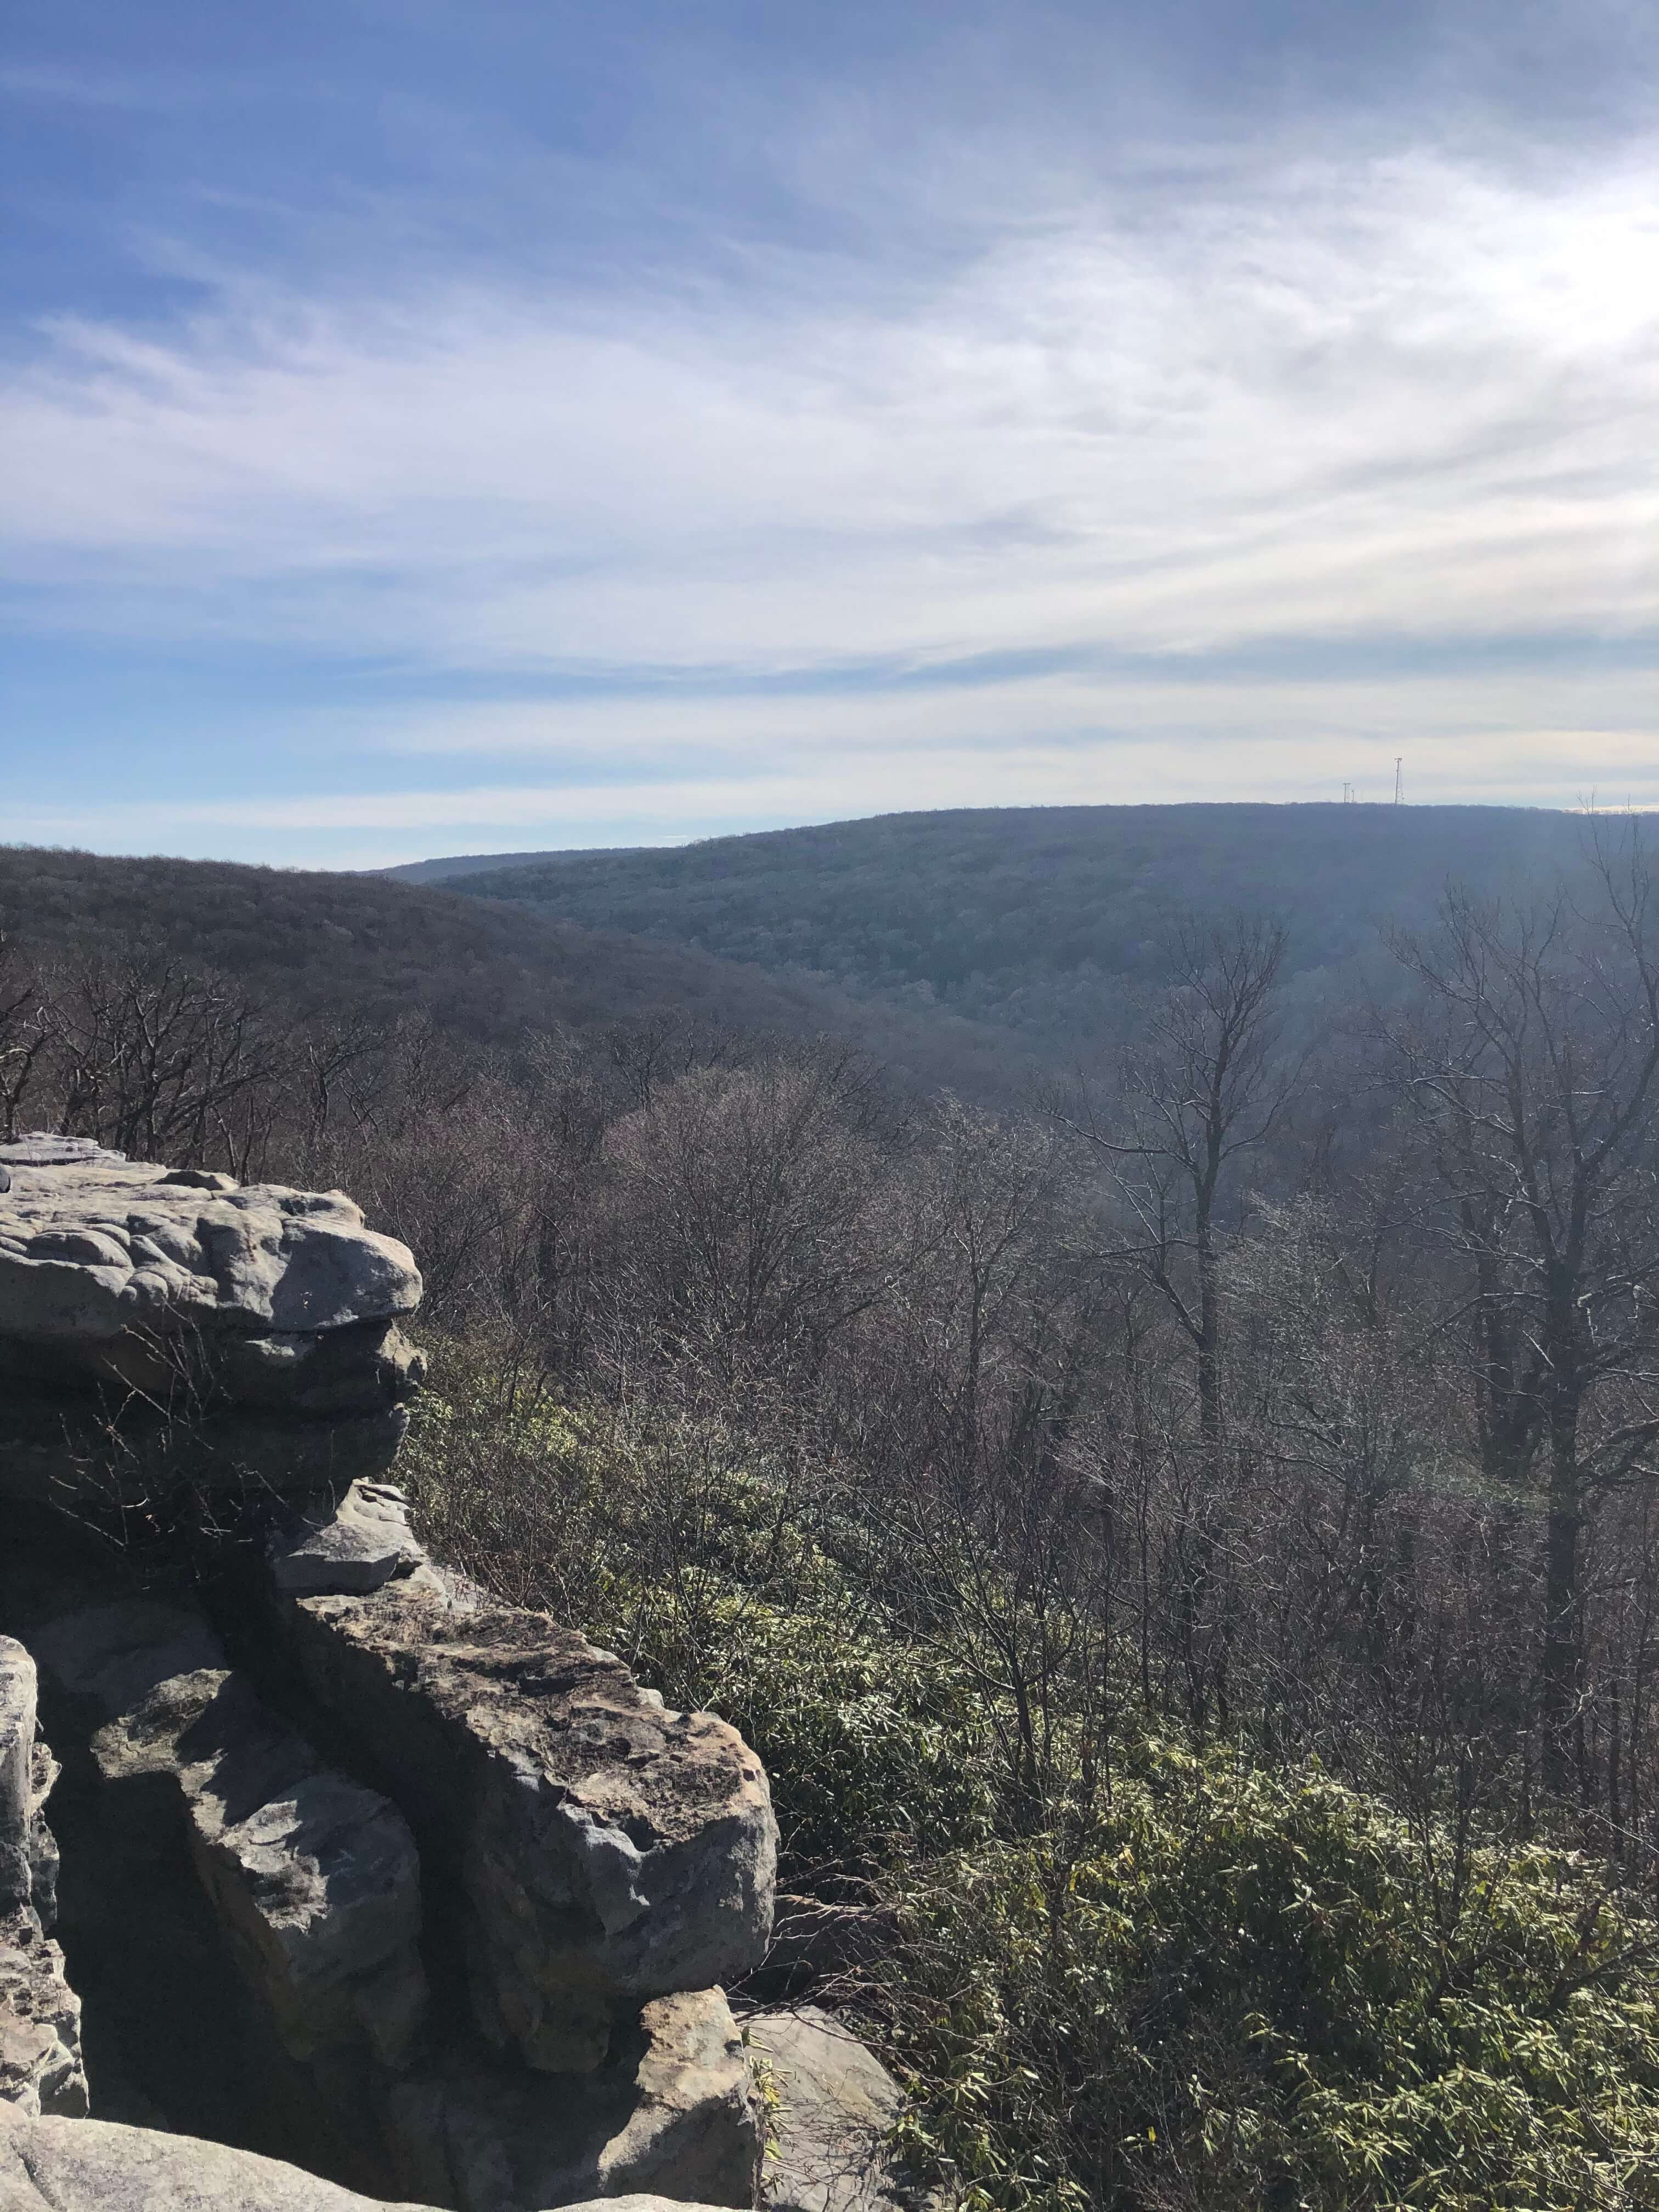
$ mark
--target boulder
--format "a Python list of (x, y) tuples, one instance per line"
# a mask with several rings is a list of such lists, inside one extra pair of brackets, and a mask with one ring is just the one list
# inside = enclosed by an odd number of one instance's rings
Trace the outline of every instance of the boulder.
[(712, 1715), (672, 1713), (615, 1658), (543, 1615), (484, 1602), (461, 1611), (429, 1588), (410, 1590), (394, 1580), (370, 1596), (316, 1596), (292, 1601), (283, 1613), (295, 1656), (311, 1692), (342, 1722), (410, 1819), (425, 1856), (456, 1885), (467, 1917), (472, 2010), (486, 2039), (543, 2073), (584, 2072), (601, 2064), (613, 2034), (649, 1999), (728, 1983), (759, 1963), (770, 1933), (777, 1835), (761, 1763), (732, 1729)]
[(36, 1680), (34, 1665), (24, 1647), (10, 1638), (0, 1636), (0, 1913), (12, 1912), (33, 1901), (32, 1838), (37, 1810), (35, 1788)]
[[(363, 2197), (274, 2159), (195, 2138), (98, 2121), (7, 2117), (0, 2108), (0, 2212), (428, 2212), (420, 2205), (390, 2205)], [(697, 2212), (697, 2208), (656, 2196), (631, 2195), (574, 2208), (573, 2212)]]
[(110, 1717), (91, 1740), (98, 1770), (108, 1784), (154, 1775), (170, 1778), (182, 1798), (196, 1866), (244, 1978), (266, 2004), (286, 2051), (302, 2061), (343, 2045), (362, 2043), (387, 2067), (405, 2063), (422, 2021), (427, 1992), (420, 1954), (420, 1865), (412, 1838), (398, 1809), (377, 1792), (324, 1767), (309, 1745), (265, 1708), (198, 1617), (150, 1601), (135, 1599), (69, 1615), (37, 1632), (37, 1648), (63, 1689), (94, 1698)]
[(421, 2207), (375, 2207), (370, 2200), (277, 2160), (196, 2138), (88, 2118), (11, 2118), (0, 2112), (0, 2212), (421, 2212)]
[(623, 2051), (593, 2073), (561, 2076), (490, 2066), (481, 2054), (411, 2075), (392, 2091), (385, 2124), (398, 2184), (464, 2212), (536, 2212), (599, 2195), (613, 2203), (620, 2191), (656, 2189), (723, 2206), (755, 2205), (764, 2137), (747, 2055), (721, 1991), (711, 1990), (660, 1998), (646, 2005)]
[(879, 2060), (830, 2014), (812, 2005), (750, 2015), (744, 2025), (750, 2049), (769, 2070), (775, 2094), (776, 2154), (767, 2169), (767, 2202), (771, 2212), (889, 2212), (915, 2200), (885, 2145), (903, 2103), (902, 2091)]
[(240, 1188), (226, 1175), (134, 1163), (75, 1140), (29, 1139), (0, 1149), (9, 1185), (0, 1194), (0, 1379), (10, 1383), (0, 1411), (0, 1494), (50, 1503), (161, 1492), (169, 1486), (343, 1490), (354, 1477), (385, 1472), (407, 1427), (404, 1402), (422, 1380), (422, 1362), (396, 1326), (420, 1301), (421, 1279), (405, 1247), (366, 1229), (359, 1209), (341, 1193), (313, 1194), (268, 1184)]
[(270, 1184), (236, 1188), (227, 1177), (126, 1161), (107, 1153), (47, 1163), (25, 1143), (0, 1148), (11, 1182), (0, 1204), (0, 1335), (28, 1343), (84, 1345), (112, 1342), (134, 1331), (166, 1334), (187, 1325), (238, 1333), (312, 1334), (410, 1314), (420, 1303), (421, 1279), (406, 1247), (364, 1228), (361, 1211), (341, 1193), (306, 1193)]
[(325, 1501), (274, 1531), (267, 1545), (267, 1558), (275, 1587), (285, 1595), (368, 1593), (427, 1565), (426, 1554), (410, 1531), (405, 1493), (392, 1485), (359, 1481), (353, 1484), (338, 1504)]

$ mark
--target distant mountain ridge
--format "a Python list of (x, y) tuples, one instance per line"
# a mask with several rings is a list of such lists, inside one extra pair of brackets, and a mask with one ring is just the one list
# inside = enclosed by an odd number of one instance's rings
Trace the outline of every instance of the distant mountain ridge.
[(1293, 988), (1304, 997), (1351, 992), (1384, 922), (1425, 923), (1451, 878), (1487, 891), (1532, 884), (1581, 863), (1588, 824), (1582, 815), (1520, 807), (1204, 804), (940, 811), (721, 838), (683, 846), (550, 854), (489, 869), (479, 857), (419, 866), (465, 870), (447, 878), (454, 890), (595, 928), (617, 929), (778, 973), (810, 976), (854, 994), (943, 1006), (966, 1018), (1024, 1030), (1049, 1049), (1099, 1029), (1114, 993), (1155, 974), (1169, 918), (1181, 909), (1280, 911), (1291, 927)]
[(470, 874), (528, 866), (556, 865), (568, 860), (584, 859), (596, 854), (609, 856), (636, 848), (586, 848), (550, 851), (495, 854), (446, 856), (359, 872), (413, 883), (426, 884), (446, 882)]

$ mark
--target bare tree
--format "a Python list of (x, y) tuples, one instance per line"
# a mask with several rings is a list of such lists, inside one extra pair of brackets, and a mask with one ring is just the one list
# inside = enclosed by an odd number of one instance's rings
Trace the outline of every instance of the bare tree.
[(1125, 1254), (1156, 1287), (1193, 1349), (1196, 1360), (1201, 1433), (1207, 1455), (1218, 1454), (1222, 1428), (1219, 1210), (1224, 1176), (1235, 1159), (1264, 1144), (1285, 1114), (1300, 1082), (1300, 1064), (1284, 1064), (1275, 1000), (1286, 951), (1286, 933), (1277, 921), (1249, 915), (1218, 923), (1189, 919), (1179, 924), (1171, 945), (1169, 983), (1146, 1012), (1143, 1037), (1126, 1051), (1115, 1113), (1109, 1119), (1089, 1096), (1069, 1121), (1109, 1166), (1131, 1224)]
[(1596, 1494), (1658, 1472), (1659, 1412), (1659, 959), (1654, 882), (1638, 826), (1595, 836), (1588, 888), (1565, 885), (1524, 906), (1449, 892), (1435, 935), (1396, 938), (1393, 947), (1422, 990), (1421, 1012), (1382, 1024), (1400, 1085), (1417, 1117), (1437, 1182), (1443, 1239), (1462, 1272), (1451, 1319), (1469, 1346), (1484, 1464), (1497, 1489), (1522, 1498), (1541, 1457), (1544, 1520), (1541, 1680), (1545, 1786), (1559, 1792), (1581, 1755), (1585, 1677), (1583, 1567), (1587, 1509)]
[(277, 1078), (281, 1056), (276, 1037), (258, 1005), (234, 986), (164, 952), (139, 952), (117, 958), (88, 957), (58, 972), (50, 994), (51, 1027), (61, 1088), (60, 1125), (65, 1133), (86, 1133), (135, 1158), (198, 1166), (213, 1155), (240, 1170), (245, 1164), (238, 1121)]
[(18, 1118), (24, 1102), (40, 1072), (43, 1056), (50, 1042), (51, 1030), (45, 993), (39, 975), (14, 942), (0, 932), (0, 1139), (9, 1142), (18, 1135)]

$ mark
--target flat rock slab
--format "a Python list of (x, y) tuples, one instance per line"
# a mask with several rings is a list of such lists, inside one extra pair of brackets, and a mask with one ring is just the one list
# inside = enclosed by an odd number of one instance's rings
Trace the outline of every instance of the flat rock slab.
[(760, 1962), (770, 1933), (777, 1836), (763, 1766), (736, 1731), (713, 1715), (672, 1713), (617, 1659), (543, 1615), (489, 1604), (459, 1613), (429, 1592), (405, 1595), (395, 1582), (372, 1596), (302, 1598), (284, 1609), (296, 1659), (312, 1692), (352, 1730), (410, 1818), (423, 1852), (457, 1881), (470, 1912), (471, 1978), (475, 2016), (487, 2038), (540, 2072), (580, 2072), (599, 2065), (617, 2024), (653, 1997), (728, 1984)]
[(766, 2199), (773, 2212), (884, 2212), (914, 2202), (886, 2148), (886, 2138), (903, 2105), (903, 2092), (879, 2060), (830, 2014), (815, 2006), (752, 2014), (744, 2024), (750, 2048), (770, 2069), (777, 2094), (777, 2156), (768, 2163)]
[(0, 1335), (27, 1343), (111, 1340), (134, 1330), (163, 1334), (185, 1327), (310, 1334), (407, 1315), (420, 1303), (421, 1278), (405, 1246), (365, 1229), (361, 1211), (341, 1193), (307, 1193), (272, 1185), (228, 1187), (229, 1179), (99, 1156), (50, 1164), (13, 1160), (0, 1201)]
[(410, 1528), (407, 1497), (395, 1486), (358, 1480), (337, 1505), (319, 1505), (272, 1534), (266, 1554), (276, 1588), (285, 1595), (368, 1593), (426, 1565), (426, 1555)]
[[(392, 2205), (366, 2197), (273, 2159), (198, 2139), (94, 2120), (8, 2118), (0, 2110), (0, 2212), (430, 2212), (415, 2204)], [(698, 2208), (657, 2196), (630, 2195), (574, 2207), (571, 2212), (698, 2212)]]
[(747, 2055), (721, 1991), (711, 1990), (659, 1999), (641, 2008), (635, 2054), (586, 2075), (530, 2075), (462, 2057), (406, 2079), (391, 2093), (386, 2122), (398, 2185), (430, 2194), (462, 2212), (532, 2212), (576, 2203), (598, 2193), (614, 2204), (617, 2192), (654, 2188), (746, 2211), (756, 2203), (763, 2135)]

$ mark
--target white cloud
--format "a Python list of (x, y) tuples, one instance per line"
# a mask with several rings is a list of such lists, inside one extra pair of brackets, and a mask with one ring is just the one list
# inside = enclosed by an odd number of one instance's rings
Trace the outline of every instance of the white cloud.
[[(67, 629), (390, 653), (434, 669), (720, 667), (752, 675), (863, 657), (911, 661), (1052, 647), (1181, 651), (1286, 639), (1446, 641), (1651, 630), (1659, 595), (1655, 413), (1659, 402), (1659, 152), (1559, 175), (1521, 175), (1423, 154), (1239, 169), (1179, 196), (1132, 189), (1013, 225), (944, 273), (864, 299), (797, 257), (744, 296), (664, 285), (600, 298), (439, 287), (368, 301), (307, 304), (239, 282), (220, 311), (161, 339), (104, 324), (61, 324), (36, 362), (0, 381), (0, 571), (32, 584), (32, 617)], [(1651, 732), (1651, 672), (1540, 679), (1510, 669), (1431, 682), (1403, 654), (1399, 676), (1333, 686), (1215, 685), (1200, 695), (1113, 676), (937, 694), (712, 702), (701, 694), (522, 708), (421, 709), (400, 732), (407, 750), (600, 751), (641, 779), (629, 805), (639, 823), (846, 805), (927, 804), (949, 743), (964, 746), (963, 791), (1112, 797), (1126, 729), (1167, 740), (1158, 789), (1213, 779), (1229, 732), (1253, 745), (1260, 790), (1343, 742), (1449, 746), (1456, 784), (1526, 768), (1528, 732), (1545, 732), (1553, 775), (1620, 768), (1626, 732)], [(427, 827), (465, 820), (574, 820), (570, 792), (481, 796), (499, 815), (329, 807), (330, 820)], [(714, 746), (726, 760), (694, 786), (660, 771), (675, 750)], [(855, 791), (823, 763), (837, 749), (884, 760)], [(1098, 757), (1079, 764), (1077, 733), (1095, 731)]]

